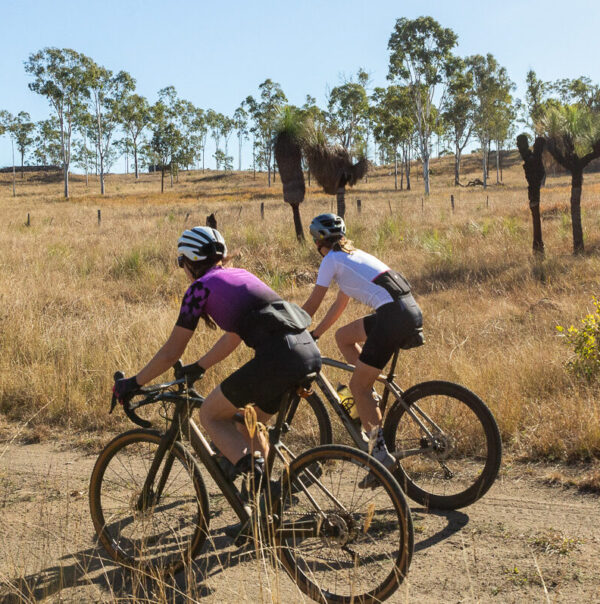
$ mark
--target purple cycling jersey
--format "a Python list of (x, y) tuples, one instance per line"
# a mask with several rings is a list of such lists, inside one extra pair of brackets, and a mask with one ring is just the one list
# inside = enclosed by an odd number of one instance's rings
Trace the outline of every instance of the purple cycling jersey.
[(193, 282), (185, 293), (176, 325), (194, 331), (201, 316), (206, 313), (222, 330), (230, 332), (236, 332), (241, 319), (251, 311), (262, 307), (271, 302), (281, 299), (276, 293), (257, 277), (244, 269), (216, 266), (209, 270), (205, 275)]

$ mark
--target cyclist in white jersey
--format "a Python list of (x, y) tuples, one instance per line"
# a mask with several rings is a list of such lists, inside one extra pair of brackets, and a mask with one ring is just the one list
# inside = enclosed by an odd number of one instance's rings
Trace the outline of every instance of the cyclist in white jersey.
[(335, 335), (339, 349), (348, 362), (356, 366), (349, 385), (356, 402), (362, 426), (374, 443), (372, 454), (388, 468), (394, 467), (395, 460), (386, 447), (382, 430), (382, 414), (374, 397), (373, 384), (397, 348), (407, 349), (423, 344), (422, 314), (411, 293), (409, 284), (404, 277), (370, 254), (355, 248), (345, 236), (346, 231), (344, 221), (334, 214), (323, 214), (314, 218), (310, 226), (310, 232), (323, 259), (320, 266), (315, 287), (303, 307), (312, 317), (320, 306), (331, 283), (335, 280), (339, 287), (338, 295), (320, 323), (311, 332), (316, 340), (341, 317), (351, 297), (371, 308), (375, 312), (339, 328)]

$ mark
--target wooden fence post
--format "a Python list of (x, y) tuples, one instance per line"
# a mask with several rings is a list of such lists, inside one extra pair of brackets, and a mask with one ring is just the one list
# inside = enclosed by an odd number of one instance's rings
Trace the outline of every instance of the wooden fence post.
[(452, 212), (454, 212), (455, 208), (454, 196), (452, 193), (451, 198), (451, 204)]
[(357, 210), (360, 215), (361, 211), (361, 199), (357, 199), (356, 202), (357, 206)]
[(422, 207), (422, 213), (424, 210), (424, 197), (422, 197), (422, 205), (421, 203)]
[(97, 220), (99, 227), (101, 223), (101, 211), (99, 208), (97, 211)]
[(264, 220), (264, 202), (261, 202), (260, 207), (260, 209), (261, 219)]
[(392, 214), (393, 216), (392, 205), (391, 207), (391, 202), (388, 198), (388, 204), (391, 216)]
[(487, 195), (486, 198), (486, 208), (489, 208), (489, 195)]
[(30, 215), (28, 212), (27, 216), (27, 220), (26, 225), (28, 228), (30, 225)]

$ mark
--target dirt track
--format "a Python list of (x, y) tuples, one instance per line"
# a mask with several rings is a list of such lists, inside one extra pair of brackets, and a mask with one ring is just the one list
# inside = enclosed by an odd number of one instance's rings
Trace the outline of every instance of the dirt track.
[[(47, 597), (49, 601), (154, 601), (163, 597), (171, 601), (192, 601), (177, 594), (180, 589), (202, 602), (244, 601), (272, 602), (272, 591), (283, 602), (302, 602), (303, 597), (281, 570), (277, 573), (251, 553), (237, 551), (226, 537), (215, 535), (217, 550), (210, 554), (206, 575), (193, 577), (187, 588), (185, 576), (166, 594), (115, 566), (96, 546), (87, 503), (87, 486), (95, 456), (56, 443), (0, 445), (0, 602), (36, 601)], [(600, 601), (600, 497), (544, 485), (544, 479), (553, 469), (549, 467), (518, 466), (504, 472), (483, 500), (464, 510), (442, 514), (428, 513), (413, 504), (416, 548), (408, 579), (390, 601), (451, 602)]]

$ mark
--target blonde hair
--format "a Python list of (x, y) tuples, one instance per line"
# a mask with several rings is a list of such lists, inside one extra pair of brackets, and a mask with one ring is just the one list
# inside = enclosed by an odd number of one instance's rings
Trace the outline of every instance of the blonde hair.
[(335, 251), (340, 251), (345, 253), (350, 254), (356, 250), (354, 246), (352, 241), (348, 239), (344, 236), (333, 242), (323, 241), (322, 246)]

